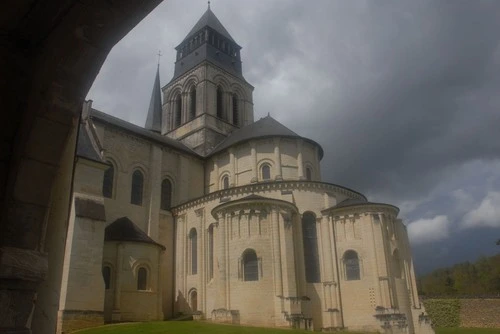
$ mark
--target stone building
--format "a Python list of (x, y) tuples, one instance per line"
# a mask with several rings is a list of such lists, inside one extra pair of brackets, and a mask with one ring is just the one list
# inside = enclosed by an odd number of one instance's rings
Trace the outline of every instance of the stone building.
[(417, 294), (413, 264), (406, 228), (398, 217), (398, 208), (388, 204), (369, 202), (363, 194), (339, 185), (322, 182), (320, 164), (324, 151), (316, 141), (300, 136), (269, 116), (254, 121), (252, 87), (243, 77), (240, 47), (209, 8), (177, 47), (174, 77), (162, 89), (157, 71), (145, 127), (140, 127), (93, 109), (91, 101), (85, 103), (81, 120), (59, 307), (58, 328), (59, 332), (109, 322), (169, 319), (184, 313), (218, 322), (277, 327), (293, 327), (320, 330), (350, 329), (399, 333), (423, 333), (432, 332)]

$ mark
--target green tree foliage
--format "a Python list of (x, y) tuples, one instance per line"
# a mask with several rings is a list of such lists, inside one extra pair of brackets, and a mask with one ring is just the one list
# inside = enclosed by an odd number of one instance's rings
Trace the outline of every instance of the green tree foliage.
[(500, 254), (489, 257), (482, 257), (474, 263), (468, 262), (457, 264), (450, 268), (440, 269), (434, 271), (420, 278), (418, 284), (420, 295), (433, 296), (487, 295), (500, 295)]

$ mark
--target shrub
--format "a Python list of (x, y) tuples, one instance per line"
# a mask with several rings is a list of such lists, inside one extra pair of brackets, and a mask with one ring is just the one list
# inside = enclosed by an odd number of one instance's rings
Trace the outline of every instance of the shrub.
[(428, 299), (423, 301), (426, 311), (430, 317), (432, 321), (434, 327), (459, 327), (460, 323), (460, 310), (461, 304), (459, 299)]

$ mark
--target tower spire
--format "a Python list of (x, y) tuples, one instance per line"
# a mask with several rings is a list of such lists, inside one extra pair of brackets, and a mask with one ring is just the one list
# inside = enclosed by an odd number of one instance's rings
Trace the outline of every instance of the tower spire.
[(159, 74), (159, 58), (161, 55), (161, 51), (158, 54), (158, 64), (152, 92), (151, 98), (146, 121), (145, 128), (148, 130), (156, 132), (161, 133), (162, 121), (162, 111), (161, 92)]

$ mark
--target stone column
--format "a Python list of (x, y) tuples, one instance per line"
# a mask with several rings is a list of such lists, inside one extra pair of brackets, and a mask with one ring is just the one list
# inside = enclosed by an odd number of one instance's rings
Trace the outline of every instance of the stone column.
[(218, 220), (218, 248), (218, 260), (219, 270), (216, 303), (215, 309), (227, 309), (226, 300), (227, 299), (226, 292), (226, 285), (227, 281), (226, 272), (226, 223), (227, 221), (225, 213), (220, 212), (217, 214)]
[(256, 148), (255, 142), (253, 141), (250, 142), (251, 151), (252, 177), (251, 182), (253, 183), (258, 181), (257, 161)]
[(303, 180), (304, 178), (304, 171), (303, 164), (302, 149), (303, 143), (302, 139), (298, 139), (297, 142), (297, 158), (298, 172), (298, 176), (299, 180)]
[(230, 187), (232, 187), (236, 186), (237, 182), (236, 171), (236, 160), (233, 147), (232, 149), (231, 147), (229, 150), (230, 159), (230, 163), (231, 179)]
[(274, 150), (275, 170), (275, 179), (278, 180), (282, 180), (282, 168), (281, 164), (280, 145), (279, 147), (280, 142), (280, 138), (274, 138)]
[(119, 322), (121, 319), (120, 311), (121, 293), (121, 277), (122, 273), (123, 253), (123, 247), (122, 243), (118, 243), (116, 247), (116, 263), (115, 278), (116, 276), (114, 288), (114, 298), (112, 316), (112, 322)]
[(220, 188), (219, 174), (219, 170), (218, 165), (217, 158), (214, 158), (214, 162), (213, 160), (214, 166), (215, 181), (214, 184), (214, 191), (218, 191)]
[(281, 296), (279, 298), (275, 297), (275, 324), (279, 325), (283, 316), (282, 312), (283, 310), (283, 290), (282, 267), (281, 249), (280, 240), (280, 235), (279, 216), (278, 207), (272, 207), (271, 212), (271, 226), (272, 244), (273, 254), (274, 288), (274, 296)]

